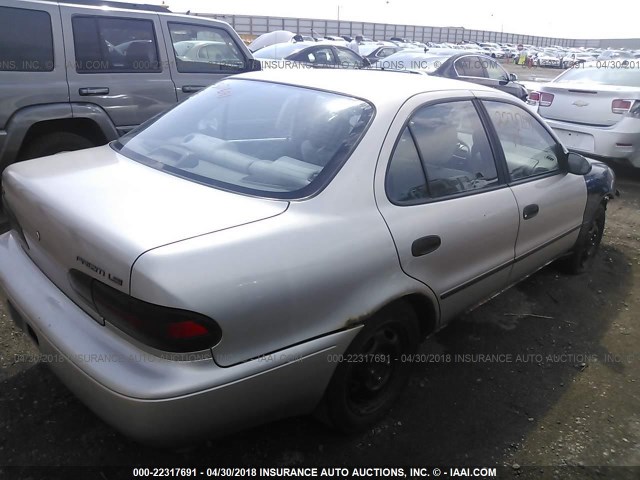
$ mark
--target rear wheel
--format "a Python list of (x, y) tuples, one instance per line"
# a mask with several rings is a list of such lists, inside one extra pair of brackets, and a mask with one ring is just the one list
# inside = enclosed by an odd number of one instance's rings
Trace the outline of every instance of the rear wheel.
[(563, 261), (563, 265), (568, 273), (577, 274), (587, 271), (591, 266), (593, 262), (600, 245), (604, 231), (606, 212), (604, 205), (600, 205), (594, 215), (587, 228), (582, 231), (576, 243), (576, 245), (571, 255)]
[(68, 132), (63, 131), (45, 134), (34, 139), (26, 146), (21, 154), (20, 160), (26, 160), (54, 154), (61, 152), (78, 150), (95, 146), (92, 141), (76, 133)]
[(343, 356), (343, 361), (338, 365), (325, 394), (326, 412), (329, 422), (336, 428), (345, 432), (355, 432), (366, 428), (374, 424), (382, 418), (392, 406), (404, 388), (409, 378), (411, 365), (405, 357), (415, 352), (418, 346), (419, 330), (416, 314), (410, 306), (403, 302), (385, 308), (370, 318)]

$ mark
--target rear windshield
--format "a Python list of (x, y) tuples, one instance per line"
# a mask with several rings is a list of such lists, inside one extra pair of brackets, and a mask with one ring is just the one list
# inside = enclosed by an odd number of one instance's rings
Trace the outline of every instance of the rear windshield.
[(283, 59), (304, 48), (308, 45), (302, 45), (294, 43), (279, 43), (281, 44), (276, 44), (265, 47), (253, 53), (253, 57), (261, 59)]
[[(618, 86), (623, 86), (640, 87), (640, 70), (638, 67), (640, 64), (640, 60), (637, 62), (630, 61), (628, 67), (617, 65), (610, 68), (603, 62), (599, 65), (592, 67), (571, 69), (555, 79), (553, 83), (567, 83), (571, 82), (590, 83)], [(634, 65), (630, 64), (637, 63)]]
[(218, 83), (186, 101), (164, 115), (123, 137), (113, 147), (130, 158), (162, 170), (209, 185), (239, 192), (275, 198), (300, 198), (313, 194), (324, 186), (347, 159), (364, 133), (374, 114), (373, 106), (363, 100), (327, 92), (273, 83), (236, 79), (229, 79)]

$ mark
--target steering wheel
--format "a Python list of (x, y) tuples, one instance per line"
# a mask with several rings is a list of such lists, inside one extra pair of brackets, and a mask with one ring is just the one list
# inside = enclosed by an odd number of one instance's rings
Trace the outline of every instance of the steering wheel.
[(471, 150), (468, 144), (461, 140), (458, 140), (457, 143), (456, 148), (451, 158), (448, 163), (448, 167), (464, 171), (471, 171), (469, 163), (471, 156)]
[(464, 158), (468, 158), (469, 154), (470, 154), (471, 150), (468, 144), (462, 140), (458, 139), (456, 151), (453, 155), (460, 156), (460, 154), (464, 154)]

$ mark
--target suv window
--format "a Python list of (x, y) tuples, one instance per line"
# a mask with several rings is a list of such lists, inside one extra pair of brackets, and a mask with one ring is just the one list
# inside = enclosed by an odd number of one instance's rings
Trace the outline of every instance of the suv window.
[(545, 174), (559, 170), (558, 156), (559, 146), (553, 138), (535, 118), (526, 110), (511, 104), (485, 100), (484, 104), (493, 122), (504, 152), (511, 180), (516, 180)]
[(0, 71), (27, 71), (32, 72), (53, 71), (54, 65), (53, 42), (51, 20), (49, 14), (43, 11), (4, 7), (0, 7)]
[(153, 23), (149, 20), (106, 17), (93, 17), (75, 16), (72, 20), (74, 38), (76, 69), (77, 73), (102, 73), (131, 72), (135, 73), (160, 72), (161, 68), (158, 58), (157, 47)]
[(386, 182), (388, 194), (391, 200), (400, 203), (416, 203), (416, 199), (429, 197), (438, 198), (495, 186), (499, 182), (493, 154), (487, 136), (474, 105), (469, 101), (457, 101), (426, 106), (417, 111), (412, 118), (402, 135), (392, 157)]
[(169, 22), (168, 25), (174, 50), (177, 70), (182, 73), (240, 72), (246, 70), (245, 57), (231, 37), (224, 29), (204, 26)]

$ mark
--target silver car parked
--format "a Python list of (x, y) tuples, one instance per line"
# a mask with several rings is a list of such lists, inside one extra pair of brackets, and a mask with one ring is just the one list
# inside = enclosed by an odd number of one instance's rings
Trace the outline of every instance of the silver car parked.
[(529, 94), (528, 101), (548, 123), (567, 147), (584, 155), (620, 160), (640, 169), (640, 60), (611, 60), (582, 63), (558, 76), (552, 81), (542, 85), (536, 91)]
[(225, 79), (111, 145), (14, 164), (3, 173), (3, 197), (13, 228), (0, 238), (0, 285), (6, 293), (14, 320), (30, 335), (43, 353), (55, 356), (50, 368), (98, 415), (128, 435), (150, 443), (183, 443), (277, 418), (319, 411), (338, 428), (349, 432), (372, 425), (388, 411), (406, 383), (419, 342), (455, 317), (561, 256), (575, 272), (587, 267), (603, 235), (606, 203), (614, 191), (614, 176), (607, 166), (567, 152), (546, 124), (511, 95), (480, 85), (397, 72), (304, 69), (250, 73)]

